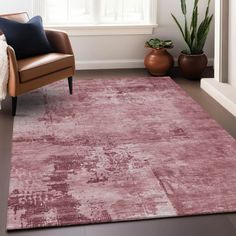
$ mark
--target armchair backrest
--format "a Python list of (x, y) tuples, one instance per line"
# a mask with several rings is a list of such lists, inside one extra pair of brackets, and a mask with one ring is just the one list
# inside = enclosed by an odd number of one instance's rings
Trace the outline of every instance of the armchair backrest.
[(25, 12), (20, 12), (22, 13), (18, 13), (8, 14), (0, 15), (0, 17), (7, 19), (12, 20), (23, 23), (27, 22), (29, 19), (29, 17), (27, 13)]

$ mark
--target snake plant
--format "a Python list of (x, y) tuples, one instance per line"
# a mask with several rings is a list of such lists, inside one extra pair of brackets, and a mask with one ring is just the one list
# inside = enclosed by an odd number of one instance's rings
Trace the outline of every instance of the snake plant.
[(184, 25), (182, 26), (175, 16), (171, 14), (181, 33), (185, 41), (186, 45), (186, 50), (182, 51), (186, 54), (192, 55), (193, 54), (199, 54), (203, 53), (203, 49), (205, 45), (206, 41), (210, 28), (211, 23), (213, 18), (213, 15), (209, 15), (209, 11), (211, 0), (208, 0), (208, 3), (206, 9), (204, 18), (200, 24), (198, 24), (199, 19), (198, 18), (199, 14), (198, 7), (199, 0), (195, 0), (193, 8), (191, 21), (190, 26), (187, 17), (187, 11), (186, 0), (181, 0), (181, 7), (184, 18)]

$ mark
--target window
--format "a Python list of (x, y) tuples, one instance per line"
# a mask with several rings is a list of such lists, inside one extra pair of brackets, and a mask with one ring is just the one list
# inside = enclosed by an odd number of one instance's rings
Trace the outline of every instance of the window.
[(155, 4), (156, 0), (34, 0), (34, 13), (37, 14), (42, 15), (44, 19), (45, 25), (51, 25), (78, 26), (84, 26), (88, 25), (92, 26), (107, 25), (148, 25), (155, 24), (155, 16), (156, 12), (154, 10), (156, 9)]

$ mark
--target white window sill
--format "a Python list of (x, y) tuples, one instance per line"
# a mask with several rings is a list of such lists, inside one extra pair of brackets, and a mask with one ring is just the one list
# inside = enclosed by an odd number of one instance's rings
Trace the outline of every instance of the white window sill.
[(59, 25), (45, 25), (45, 28), (51, 28), (59, 30), (62, 30), (67, 32), (69, 36), (77, 36), (98, 35), (149, 35), (153, 34), (154, 29), (159, 25), (156, 24), (150, 24), (146, 25), (100, 25), (96, 26), (92, 25), (81, 26), (71, 25), (73, 26)]

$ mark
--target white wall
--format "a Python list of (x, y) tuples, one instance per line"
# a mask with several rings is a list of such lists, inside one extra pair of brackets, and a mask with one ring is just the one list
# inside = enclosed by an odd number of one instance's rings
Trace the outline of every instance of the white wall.
[[(71, 37), (72, 43), (76, 57), (77, 65), (88, 69), (95, 68), (110, 68), (118, 66), (119, 67), (143, 67), (143, 59), (148, 50), (144, 48), (144, 42), (151, 37), (159, 37), (165, 39), (172, 39), (176, 47), (170, 51), (176, 58), (180, 51), (184, 49), (184, 44), (180, 34), (170, 15), (171, 11), (179, 18), (181, 18), (180, 0), (158, 0), (158, 27), (155, 31), (155, 35), (127, 35), (105, 36), (81, 36)], [(10, 12), (25, 11), (32, 13), (32, 0), (0, 0), (0, 13)], [(210, 64), (213, 64), (214, 52), (214, 38), (213, 25), (206, 46), (205, 51), (210, 60)], [(188, 5), (192, 5), (194, 0), (187, 0)], [(211, 11), (213, 12), (213, 1)], [(203, 11), (199, 14), (203, 16)], [(207, 1), (200, 1), (205, 3)]]
[(236, 1), (234, 0), (229, 0), (229, 40), (229, 69), (228, 82), (235, 87), (236, 87), (236, 71), (235, 60), (236, 46), (235, 41), (236, 43), (236, 27), (235, 29), (236, 15), (235, 13), (236, 9)]

